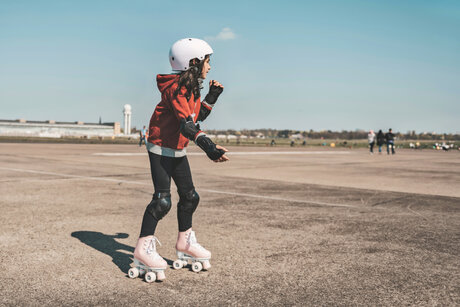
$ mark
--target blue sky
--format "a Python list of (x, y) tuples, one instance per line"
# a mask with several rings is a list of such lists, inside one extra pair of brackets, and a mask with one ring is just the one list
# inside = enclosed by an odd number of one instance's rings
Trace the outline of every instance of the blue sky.
[(146, 125), (160, 97), (155, 82), (156, 74), (170, 72), (168, 53), (170, 46), (178, 39), (186, 37), (206, 38), (215, 51), (211, 61), (212, 68), (208, 77), (224, 84), (225, 90), (211, 116), (201, 127), (208, 129), (239, 129), (268, 128), (304, 130), (383, 129), (449, 132), (460, 132), (460, 1), (280, 1), (0, 1), (0, 119), (17, 119), (97, 122), (100, 115), (104, 121), (122, 121), (123, 104), (130, 103), (133, 108), (133, 124), (138, 127)]

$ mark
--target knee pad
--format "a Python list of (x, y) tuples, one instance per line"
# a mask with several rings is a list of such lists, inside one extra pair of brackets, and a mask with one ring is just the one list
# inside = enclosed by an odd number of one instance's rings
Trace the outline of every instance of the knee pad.
[(194, 190), (196, 189), (192, 189), (191, 191), (184, 193), (179, 193), (180, 199), (178, 205), (178, 209), (182, 211), (184, 211), (188, 213), (193, 214), (197, 207), (200, 199), (198, 193)]
[(168, 213), (171, 208), (171, 197), (170, 193), (166, 193), (162, 192), (163, 193), (156, 193), (153, 198), (149, 205), (147, 206), (147, 210), (155, 219), (160, 220)]

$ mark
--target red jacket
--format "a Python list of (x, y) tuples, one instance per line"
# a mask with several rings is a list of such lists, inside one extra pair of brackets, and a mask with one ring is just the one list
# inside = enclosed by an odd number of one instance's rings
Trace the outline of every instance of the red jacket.
[(199, 97), (195, 98), (192, 92), (191, 97), (188, 101), (185, 96), (186, 91), (185, 86), (181, 89), (176, 98), (173, 98), (176, 88), (177, 90), (179, 75), (173, 74), (171, 75), (157, 75), (157, 84), (161, 94), (161, 100), (156, 107), (149, 124), (149, 130), (148, 141), (156, 145), (173, 149), (180, 150), (188, 145), (189, 140), (180, 133), (180, 120), (192, 116), (196, 122), (201, 107), (208, 107), (202, 104)]

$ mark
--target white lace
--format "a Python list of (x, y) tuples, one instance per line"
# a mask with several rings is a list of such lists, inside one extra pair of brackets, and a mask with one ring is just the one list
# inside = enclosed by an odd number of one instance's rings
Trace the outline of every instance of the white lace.
[(156, 249), (156, 241), (161, 247), (161, 244), (159, 240), (154, 236), (149, 242), (148, 244), (147, 251), (146, 249), (147, 254), (157, 254)]
[(190, 245), (195, 247), (201, 250), (207, 250), (201, 246), (197, 241), (194, 231), (191, 231), (188, 238), (188, 241)]

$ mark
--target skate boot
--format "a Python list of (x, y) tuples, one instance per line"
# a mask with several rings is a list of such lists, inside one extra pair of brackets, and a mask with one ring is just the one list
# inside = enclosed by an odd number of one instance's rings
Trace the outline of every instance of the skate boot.
[(146, 282), (150, 283), (156, 280), (161, 281), (165, 279), (165, 275), (164, 271), (167, 267), (167, 262), (157, 253), (156, 246), (156, 241), (161, 245), (158, 239), (154, 236), (147, 236), (139, 238), (134, 253), (134, 258), (133, 267), (129, 268), (128, 274), (130, 278), (135, 278), (143, 275)]
[(188, 261), (191, 261), (192, 267), (193, 272), (200, 272), (202, 269), (209, 270), (211, 266), (209, 261), (211, 257), (211, 252), (202, 247), (197, 241), (195, 234), (195, 232), (190, 229), (184, 232), (179, 232), (177, 241), (176, 246), (176, 252), (178, 259), (174, 261), (173, 265), (174, 269), (180, 269), (184, 267), (188, 264)]

